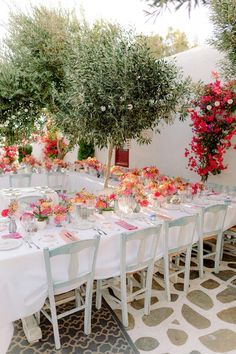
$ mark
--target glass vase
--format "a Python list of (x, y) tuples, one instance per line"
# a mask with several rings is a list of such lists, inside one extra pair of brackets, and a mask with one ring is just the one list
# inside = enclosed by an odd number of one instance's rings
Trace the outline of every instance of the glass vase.
[(17, 230), (17, 225), (14, 217), (9, 217), (9, 233), (15, 233)]

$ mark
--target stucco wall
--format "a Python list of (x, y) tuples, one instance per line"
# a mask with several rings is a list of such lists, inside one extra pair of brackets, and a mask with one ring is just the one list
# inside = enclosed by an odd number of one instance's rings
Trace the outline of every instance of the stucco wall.
[[(132, 140), (130, 154), (130, 167), (142, 167), (146, 165), (155, 165), (164, 173), (171, 176), (180, 176), (194, 180), (199, 180), (198, 176), (187, 169), (187, 160), (184, 156), (184, 151), (191, 140), (192, 134), (190, 126), (190, 119), (188, 118), (183, 124), (176, 119), (173, 125), (165, 126), (161, 126), (161, 134), (155, 134), (150, 145), (140, 147), (135, 141)], [(185, 76), (190, 75), (194, 81), (202, 80), (206, 83), (212, 81), (211, 72), (217, 70), (217, 64), (222, 57), (218, 51), (213, 48), (205, 46), (200, 46), (176, 55), (176, 62), (178, 66), (182, 67)], [(225, 161), (228, 165), (228, 169), (218, 176), (209, 177), (209, 181), (223, 184), (236, 185), (236, 151), (232, 149), (226, 153)], [(105, 163), (106, 159), (106, 149), (101, 150), (96, 149), (96, 157), (101, 161)]]

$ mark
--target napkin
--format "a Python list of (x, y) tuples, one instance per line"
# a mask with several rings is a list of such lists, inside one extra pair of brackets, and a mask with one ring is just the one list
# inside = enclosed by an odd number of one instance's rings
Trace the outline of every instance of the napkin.
[(65, 230), (61, 230), (60, 235), (60, 236), (64, 241), (68, 243), (68, 242), (72, 242), (77, 241), (79, 240), (78, 236), (76, 236), (70, 231), (68, 231), (64, 229)]
[(17, 232), (13, 233), (11, 233), (1, 236), (2, 239), (18, 239), (23, 237)]
[(122, 220), (118, 220), (120, 221), (116, 221), (115, 223), (120, 226), (124, 228), (125, 229), (129, 230), (133, 230), (138, 229), (138, 227), (130, 224)]
[(156, 214), (158, 218), (165, 220), (171, 220), (173, 219), (169, 216), (157, 213), (158, 214)]

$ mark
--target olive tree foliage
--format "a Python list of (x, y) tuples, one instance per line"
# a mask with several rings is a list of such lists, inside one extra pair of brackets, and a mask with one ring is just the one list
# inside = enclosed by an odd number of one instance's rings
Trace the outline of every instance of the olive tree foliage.
[(211, 0), (211, 20), (214, 27), (212, 43), (217, 49), (225, 54), (225, 58), (221, 62), (221, 67), (224, 75), (226, 79), (233, 78), (235, 79), (236, 75), (236, 0), (223, 0), (219, 1), (215, 0)]
[(73, 14), (62, 10), (47, 9), (46, 7), (40, 6), (38, 7), (32, 7), (29, 13), (16, 12), (11, 14), (8, 29), (8, 33), (4, 41), (0, 54), (0, 135), (5, 137), (8, 144), (16, 143), (30, 136), (31, 132), (37, 128), (42, 127), (45, 117), (54, 115), (61, 109), (59, 96), (63, 93), (66, 85), (65, 64), (69, 58), (68, 54), (71, 50), (71, 38), (76, 36), (79, 30), (79, 23)]
[(163, 60), (155, 60), (150, 53), (148, 46), (144, 41), (137, 41), (135, 34), (131, 31), (127, 32), (119, 26), (103, 22), (97, 22), (91, 28), (85, 22), (80, 32), (80, 39), (74, 49), (72, 55), (74, 59), (73, 73), (68, 70), (68, 87), (62, 100), (67, 114), (57, 114), (57, 122), (69, 138), (86, 139), (87, 142), (92, 142), (100, 148), (108, 147), (107, 171), (105, 185), (109, 177), (112, 152), (114, 146), (121, 146), (129, 139), (135, 139), (141, 143), (149, 142), (142, 134), (144, 129), (158, 129), (160, 122), (171, 122), (175, 113), (179, 113), (180, 119), (184, 119), (186, 112), (189, 81), (183, 80), (182, 75), (174, 63)]
[(149, 10), (146, 11), (147, 15), (151, 15), (150, 16), (155, 18), (163, 11), (167, 9), (173, 8), (176, 10), (178, 10), (184, 7), (188, 9), (189, 15), (191, 14), (192, 9), (196, 7), (201, 5), (205, 6), (210, 4), (211, 0), (143, 0), (146, 1), (149, 5)]

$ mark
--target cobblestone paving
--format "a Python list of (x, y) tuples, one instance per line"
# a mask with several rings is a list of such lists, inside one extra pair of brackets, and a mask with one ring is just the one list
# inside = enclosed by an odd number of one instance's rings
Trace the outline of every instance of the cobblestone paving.
[[(129, 305), (129, 324), (128, 333), (141, 354), (147, 353), (154, 354), (206, 354), (221, 353), (236, 354), (236, 287), (232, 287), (231, 284), (235, 284), (236, 274), (236, 249), (231, 249), (231, 252), (225, 252), (221, 265), (219, 274), (214, 274), (213, 269), (213, 262), (210, 260), (206, 260), (204, 265), (205, 272), (203, 280), (199, 278), (196, 265), (192, 264), (190, 285), (187, 297), (183, 292), (183, 277), (178, 277), (176, 282), (172, 286), (172, 294), (170, 303), (166, 302), (165, 295), (164, 286), (161, 278), (153, 282), (152, 303), (150, 316), (145, 316), (143, 312), (143, 299), (136, 300)], [(110, 303), (113, 307), (118, 317), (121, 316), (121, 312), (115, 305)]]

